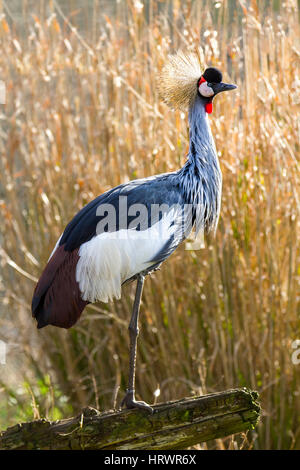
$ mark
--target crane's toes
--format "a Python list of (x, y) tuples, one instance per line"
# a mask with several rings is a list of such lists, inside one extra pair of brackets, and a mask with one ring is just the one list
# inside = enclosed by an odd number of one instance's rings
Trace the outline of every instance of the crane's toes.
[(153, 409), (150, 405), (143, 401), (139, 401), (133, 400), (129, 403), (129, 405), (126, 404), (126, 407), (130, 409), (133, 408), (139, 408), (144, 409), (148, 411), (152, 414), (153, 413)]
[(121, 403), (121, 407), (125, 407), (129, 409), (138, 408), (144, 409), (148, 411), (152, 414), (153, 412), (153, 408), (145, 402), (143, 401), (136, 401), (134, 391), (129, 390), (131, 391), (127, 391), (125, 396)]

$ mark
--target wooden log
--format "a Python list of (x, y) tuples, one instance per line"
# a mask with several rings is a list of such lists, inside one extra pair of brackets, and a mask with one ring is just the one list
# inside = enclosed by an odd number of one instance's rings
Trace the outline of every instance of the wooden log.
[(53, 422), (43, 419), (16, 425), (0, 433), (0, 449), (78, 449), (127, 450), (157, 450), (184, 449), (199, 443), (253, 429), (258, 421), (260, 414), (260, 406), (257, 401), (258, 393), (246, 389), (234, 389), (226, 391), (155, 405), (153, 414), (141, 409), (101, 412), (89, 407), (84, 409), (78, 416)]

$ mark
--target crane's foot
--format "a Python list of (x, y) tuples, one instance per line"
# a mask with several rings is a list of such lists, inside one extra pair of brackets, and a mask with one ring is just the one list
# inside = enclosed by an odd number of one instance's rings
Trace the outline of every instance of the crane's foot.
[(134, 390), (127, 390), (124, 398), (121, 403), (121, 407), (125, 407), (129, 409), (138, 408), (144, 409), (148, 411), (152, 414), (153, 412), (153, 408), (149, 405), (143, 401), (136, 401), (135, 398), (135, 394)]

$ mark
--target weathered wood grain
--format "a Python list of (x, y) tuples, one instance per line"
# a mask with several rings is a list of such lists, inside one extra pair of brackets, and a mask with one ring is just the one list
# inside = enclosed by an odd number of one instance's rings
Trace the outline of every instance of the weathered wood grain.
[(260, 417), (260, 407), (257, 401), (258, 393), (245, 389), (234, 389), (226, 391), (155, 405), (153, 415), (144, 410), (137, 409), (133, 410), (111, 411), (102, 413), (90, 407), (84, 409), (78, 416), (53, 422), (43, 419), (17, 425), (10, 428), (0, 434), (0, 449), (77, 449), (128, 450), (139, 449), (156, 450), (185, 449), (198, 443), (253, 429)]

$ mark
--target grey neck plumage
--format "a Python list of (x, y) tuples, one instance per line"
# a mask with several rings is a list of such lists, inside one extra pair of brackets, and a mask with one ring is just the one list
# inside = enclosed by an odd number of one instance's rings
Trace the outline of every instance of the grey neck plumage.
[(181, 184), (186, 195), (187, 201), (195, 207), (195, 223), (196, 233), (200, 230), (215, 232), (219, 217), (221, 201), (222, 179), (220, 168), (215, 145), (211, 131), (208, 118), (203, 100), (198, 96), (195, 102), (189, 111), (189, 146), (188, 159), (185, 165), (179, 172)]
[(210, 160), (217, 160), (217, 157), (215, 145), (211, 131), (207, 114), (205, 110), (204, 102), (198, 97), (189, 111), (189, 125), (190, 129), (189, 134), (189, 138), (190, 142), (188, 158), (197, 166), (202, 165), (202, 163), (206, 163)]

